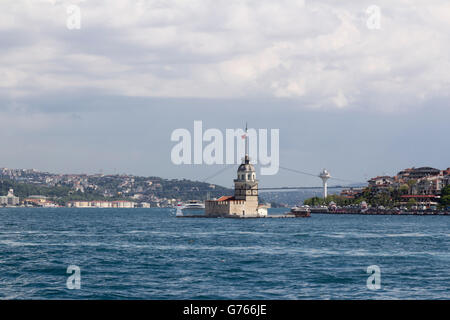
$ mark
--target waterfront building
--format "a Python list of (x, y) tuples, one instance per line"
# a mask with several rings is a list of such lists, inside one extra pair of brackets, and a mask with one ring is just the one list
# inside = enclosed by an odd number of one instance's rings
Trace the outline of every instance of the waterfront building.
[(397, 174), (397, 178), (402, 181), (406, 181), (414, 179), (416, 180), (422, 178), (426, 177), (439, 175), (441, 172), (441, 170), (430, 167), (424, 167), (416, 168), (412, 167), (414, 168), (409, 168), (401, 171)]
[(118, 201), (112, 201), (112, 208), (134, 208), (135, 206), (135, 202), (129, 201), (120, 200)]
[[(384, 192), (390, 188), (397, 189), (406, 184), (409, 185), (408, 197), (403, 197), (404, 199), (411, 198), (417, 200), (421, 200), (422, 204), (430, 204), (430, 200), (433, 204), (437, 200), (433, 197), (439, 197), (443, 188), (450, 184), (450, 168), (443, 170), (437, 169), (430, 167), (413, 168), (415, 167), (401, 170), (395, 177), (385, 176), (380, 176), (373, 178), (368, 181), (370, 187), (374, 189), (378, 192)], [(415, 195), (423, 197), (414, 198)]]
[(443, 187), (449, 186), (450, 184), (450, 174), (449, 174), (443, 177), (443, 184), (442, 182)]
[(49, 200), (48, 199), (46, 196), (38, 195), (33, 195), (24, 199), (24, 204), (28, 206), (43, 207), (57, 207), (57, 205), (53, 202)]
[(151, 206), (151, 204), (146, 202), (141, 202), (139, 205), (139, 207), (144, 208), (150, 208)]
[(376, 188), (383, 187), (387, 187), (393, 184), (395, 179), (389, 176), (378, 176), (368, 180), (369, 187), (378, 187)]
[(409, 204), (409, 200), (412, 199), (416, 201), (415, 203), (416, 205), (429, 207), (433, 205), (437, 205), (439, 201), (440, 197), (441, 196), (429, 195), (402, 195), (401, 198), (403, 201), (399, 202), (403, 205), (405, 205)]
[(444, 186), (444, 177), (439, 175), (440, 176), (427, 176), (423, 178), (417, 180), (417, 181), (412, 187), (412, 194), (419, 195), (438, 195), (442, 192), (441, 191)]
[(14, 206), (18, 205), (20, 201), (19, 197), (16, 197), (14, 194), (14, 190), (10, 188), (6, 196), (0, 196), (0, 205), (9, 206)]
[(84, 208), (133, 208), (137, 205), (136, 204), (135, 202), (122, 200), (117, 200), (119, 201), (69, 201), (66, 205), (67, 207)]
[(205, 200), (205, 215), (213, 217), (239, 217), (243, 218), (250, 217), (267, 217), (267, 206), (258, 203), (258, 181), (256, 178), (256, 174), (254, 165), (250, 163), (250, 160), (248, 150), (248, 137), (245, 133), (245, 156), (237, 171), (237, 179), (234, 179), (234, 196), (224, 196), (214, 200)]
[(66, 205), (67, 207), (84, 208), (89, 208), (91, 206), (91, 202), (89, 201), (68, 201)]
[(365, 188), (358, 187), (357, 189), (356, 187), (354, 188), (343, 189), (340, 194), (340, 196), (349, 199), (353, 199), (358, 195), (359, 195), (363, 193)]
[(92, 201), (90, 205), (90, 206), (98, 208), (109, 208), (111, 207), (111, 203), (108, 201)]

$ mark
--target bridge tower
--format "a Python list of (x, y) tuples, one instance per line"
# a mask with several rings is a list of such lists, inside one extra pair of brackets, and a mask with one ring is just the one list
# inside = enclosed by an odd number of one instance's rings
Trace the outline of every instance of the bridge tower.
[(332, 177), (331, 176), (329, 172), (325, 169), (323, 169), (323, 170), (319, 175), (323, 182), (323, 198), (325, 199), (327, 196), (327, 180)]

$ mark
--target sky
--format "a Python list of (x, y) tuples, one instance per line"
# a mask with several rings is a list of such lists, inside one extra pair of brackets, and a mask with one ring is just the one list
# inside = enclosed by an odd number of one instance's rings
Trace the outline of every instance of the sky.
[[(1, 0), (0, 5), (0, 132), (2, 143), (0, 167), (29, 168), (58, 173), (117, 173), (203, 180), (224, 167), (219, 165), (174, 165), (170, 156), (175, 143), (169, 140), (174, 129), (185, 128), (192, 132), (194, 120), (202, 120), (204, 129), (242, 128), (247, 121), (251, 128), (280, 129), (280, 166), (317, 174), (325, 167), (335, 177), (359, 183), (377, 175), (394, 174), (404, 168), (415, 166), (450, 167), (450, 150), (448, 146), (450, 74), (450, 2), (443, 0), (354, 1), (260, 0), (256, 1), (210, 0), (187, 1), (131, 0)], [(322, 182), (317, 178), (280, 170), (277, 175), (259, 177), (262, 186), (317, 186)], [(209, 182), (230, 186), (235, 174), (231, 168)]]

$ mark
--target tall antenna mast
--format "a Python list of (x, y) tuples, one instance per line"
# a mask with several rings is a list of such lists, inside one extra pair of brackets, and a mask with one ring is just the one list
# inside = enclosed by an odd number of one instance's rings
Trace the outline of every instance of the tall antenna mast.
[(247, 123), (246, 121), (245, 134), (245, 154), (247, 158), (249, 154), (248, 145), (248, 130)]

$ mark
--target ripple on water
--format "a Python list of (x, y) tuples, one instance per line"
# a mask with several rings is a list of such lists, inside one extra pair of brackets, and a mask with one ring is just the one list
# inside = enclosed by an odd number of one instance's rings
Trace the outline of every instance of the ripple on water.
[[(50, 210), (0, 209), (0, 265), (3, 273), (0, 279), (0, 299), (139, 299), (244, 299), (248, 298), (269, 299), (365, 299), (375, 297), (381, 299), (449, 299), (450, 272), (448, 265), (450, 260), (449, 217), (437, 217), (418, 219), (414, 217), (380, 217), (316, 215), (307, 220), (299, 219), (236, 220), (218, 219), (177, 219), (166, 209), (126, 210), (82, 210), (74, 209)], [(367, 267), (374, 264), (379, 265), (382, 271), (382, 290), (368, 294), (366, 286)], [(82, 290), (70, 290), (66, 289), (67, 267), (70, 263), (81, 267)]]

